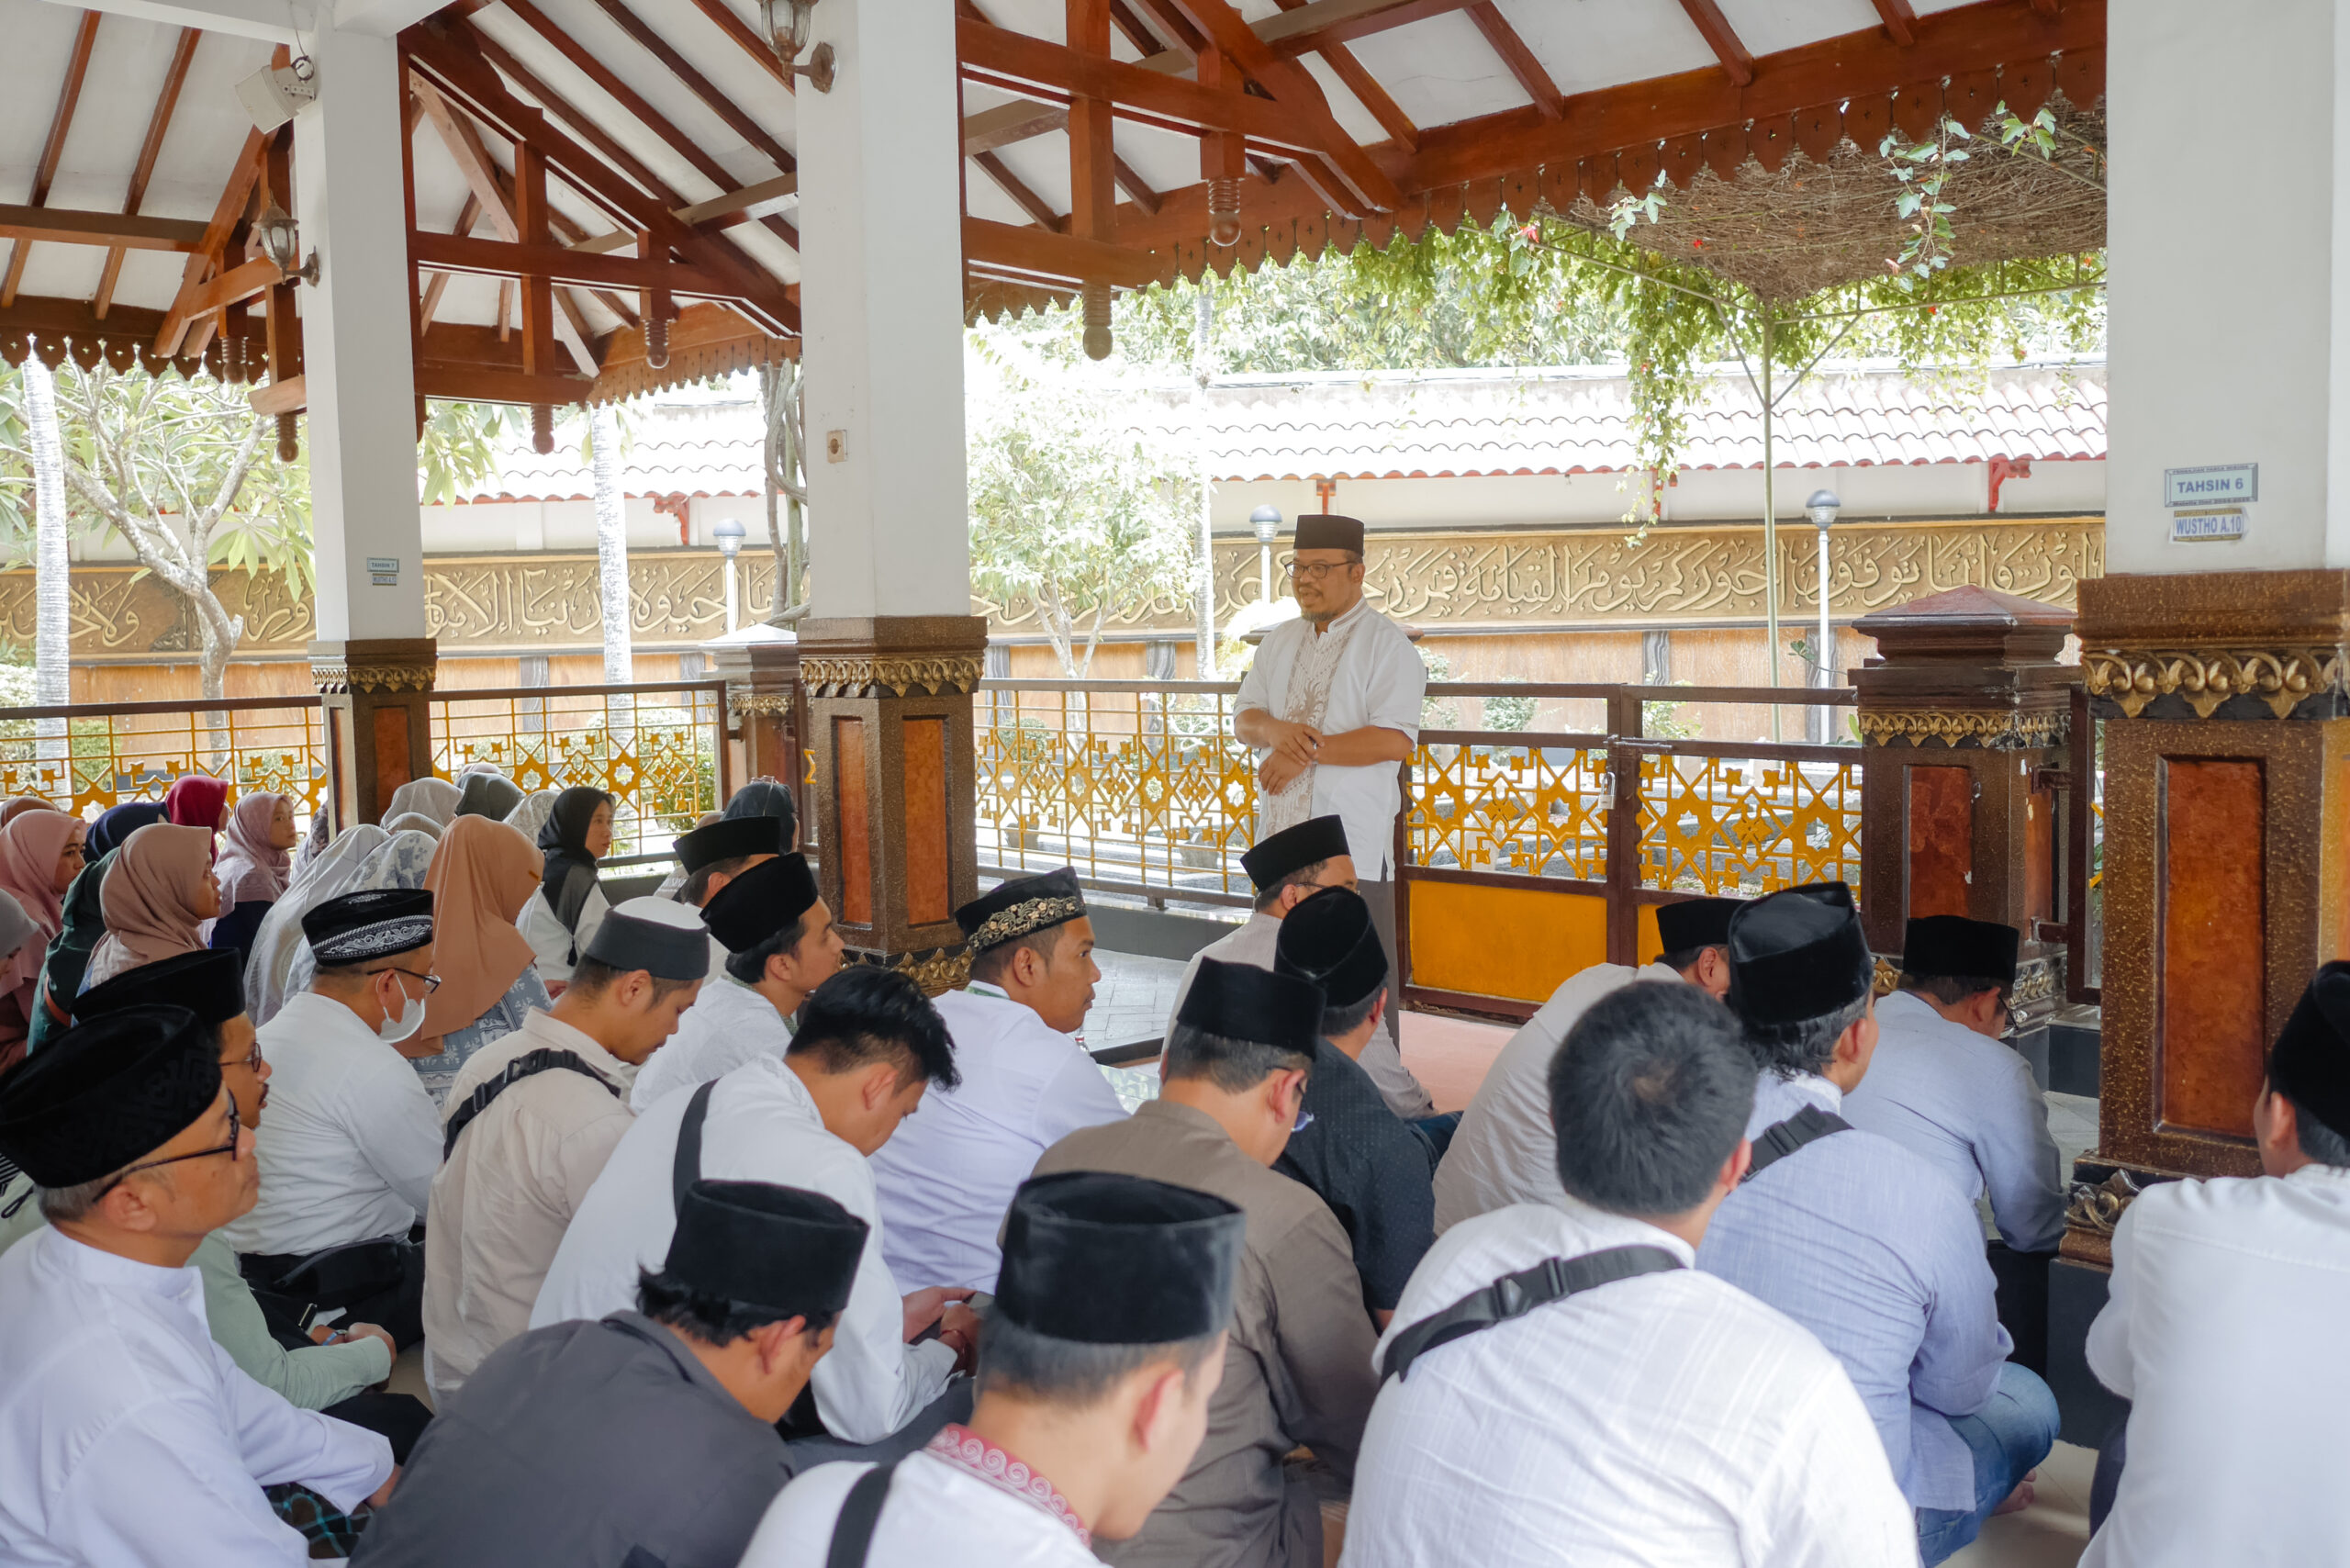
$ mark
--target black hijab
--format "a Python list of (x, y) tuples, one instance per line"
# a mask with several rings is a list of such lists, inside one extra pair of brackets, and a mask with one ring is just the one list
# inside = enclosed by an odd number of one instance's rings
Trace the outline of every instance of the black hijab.
[(166, 820), (167, 807), (161, 801), (136, 801), (121, 804), (102, 812), (88, 829), (85, 846), (88, 858), (92, 863), (122, 846), (132, 834), (148, 825)]
[(598, 885), (597, 859), (586, 848), (586, 836), (598, 807), (613, 802), (613, 797), (601, 790), (583, 786), (567, 788), (558, 795), (548, 818), (538, 834), (537, 844), (545, 856), (541, 891), (566, 931), (576, 934), (578, 921), (588, 897)]
[(789, 853), (797, 847), (796, 806), (789, 788), (771, 778), (763, 778), (744, 784), (728, 802), (722, 813), (723, 819), (734, 820), (761, 817), (772, 817), (781, 821), (784, 852)]

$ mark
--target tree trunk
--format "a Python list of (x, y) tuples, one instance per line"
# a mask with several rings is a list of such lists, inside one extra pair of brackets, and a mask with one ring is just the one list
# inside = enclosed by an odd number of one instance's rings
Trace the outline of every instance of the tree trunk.
[(1212, 529), (1212, 471), (1205, 433), (1208, 410), (1205, 391), (1212, 374), (1210, 342), (1213, 315), (1213, 298), (1203, 286), (1196, 301), (1194, 344), (1194, 375), (1198, 392), (1194, 400), (1199, 415), (1198, 446), (1200, 498), (1198, 539), (1200, 556), (1195, 589), (1196, 629), (1195, 679), (1217, 679), (1215, 604)]
[[(22, 366), (36, 491), (36, 572), (35, 701), (43, 707), (70, 702), (70, 558), (63, 456), (53, 373), (36, 354), (28, 354)], [(65, 719), (45, 719), (35, 722), (39, 760), (58, 766), (58, 775), (45, 780), (51, 798), (71, 799), (75, 792), (64, 771), (69, 749)]]
[(788, 359), (765, 368), (761, 376), (766, 431), (765, 449), (767, 516), (774, 560), (775, 588), (767, 624), (781, 627), (803, 618), (808, 610), (802, 597), (804, 574), (806, 481), (803, 468), (802, 381), (799, 362)]
[[(616, 413), (610, 403), (596, 406), (591, 412), (591, 460), (597, 522), (604, 683), (625, 684), (634, 681), (632, 636), (632, 608), (629, 578), (624, 498), (620, 476), (620, 435)], [(615, 746), (622, 745), (632, 729), (632, 704), (627, 696), (610, 699), (607, 707)]]

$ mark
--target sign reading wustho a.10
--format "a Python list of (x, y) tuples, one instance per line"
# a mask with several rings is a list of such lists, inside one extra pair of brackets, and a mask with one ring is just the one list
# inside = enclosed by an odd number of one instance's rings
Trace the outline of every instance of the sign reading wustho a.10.
[(2257, 500), (2257, 464), (2168, 468), (2164, 471), (2165, 508), (2207, 507), (2245, 503)]

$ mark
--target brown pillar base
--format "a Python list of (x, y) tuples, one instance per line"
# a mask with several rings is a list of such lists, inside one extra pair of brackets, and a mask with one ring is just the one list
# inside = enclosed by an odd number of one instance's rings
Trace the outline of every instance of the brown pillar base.
[[(2350, 645), (2350, 570), (2109, 577), (2080, 585), (2086, 688), (2105, 727), (2105, 920), (2099, 1144), (2076, 1173), (2091, 1181), (2117, 1169), (2133, 1179), (2255, 1174), (2259, 1168), (2250, 1124), (2269, 1045), (2318, 964), (2344, 954), (2350, 897), (2350, 693), (2344, 692), (2345, 645)], [(2079, 1198), (2065, 1254), (2095, 1260), (2105, 1241)]]
[(334, 823), (338, 832), (362, 823), (379, 823), (385, 807), (398, 787), (431, 773), (431, 743), (428, 701), (437, 672), (437, 643), (431, 638), (314, 642), (309, 648), (315, 683), (324, 700)]
[(786, 630), (770, 638), (722, 646), (713, 654), (713, 668), (727, 680), (727, 726), (741, 746), (739, 780), (772, 778), (790, 788), (801, 827), (801, 847), (815, 858), (805, 750), (807, 714), (800, 678), (800, 654), (797, 634)]
[(977, 895), (972, 695), (983, 671), (987, 622), (978, 616), (810, 620), (800, 625), (798, 652), (806, 711), (805, 743), (813, 756), (812, 820), (824, 848), (819, 881), (854, 961), (888, 964), (912, 973), (933, 995), (965, 983), (969, 965), (952, 911)]

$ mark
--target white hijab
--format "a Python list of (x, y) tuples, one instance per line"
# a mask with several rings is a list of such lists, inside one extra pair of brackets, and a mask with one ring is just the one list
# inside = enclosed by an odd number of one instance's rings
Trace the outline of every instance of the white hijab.
[(309, 910), (352, 887), (366, 859), (387, 842), (390, 835), (375, 824), (359, 824), (339, 834), (309, 862), (270, 909), (255, 934), (245, 978), (249, 1014), (257, 1027), (276, 1014), (289, 993), (287, 982), (297, 954), (306, 947), (300, 920)]

